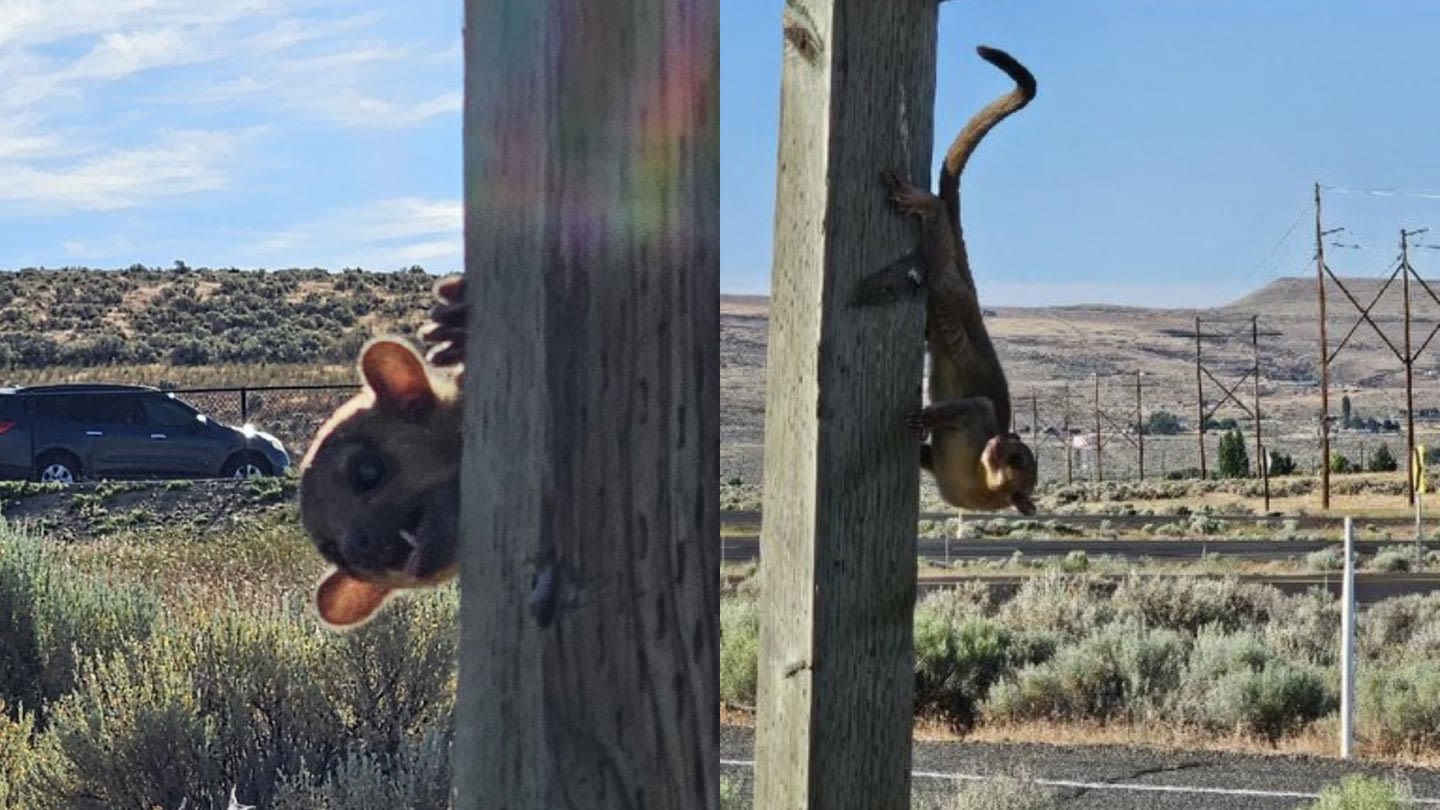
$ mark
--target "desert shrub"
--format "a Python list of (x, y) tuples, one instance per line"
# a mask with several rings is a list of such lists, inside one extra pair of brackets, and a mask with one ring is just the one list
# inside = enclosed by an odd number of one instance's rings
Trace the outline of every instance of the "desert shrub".
[(994, 615), (996, 607), (991, 590), (988, 584), (978, 579), (967, 579), (954, 585), (933, 591), (921, 598), (917, 605), (917, 611), (921, 609), (942, 617), (949, 622), (957, 625), (969, 618)]
[(1411, 594), (1383, 600), (1366, 609), (1358, 618), (1358, 645), (1362, 654), (1368, 657), (1379, 658), (1386, 655), (1401, 656), (1407, 651), (1413, 651), (1417, 640), (1424, 651), (1440, 633), (1440, 594)]
[(1271, 659), (1259, 670), (1240, 670), (1229, 673), (1216, 682), (1209, 706), (1212, 720), (1224, 728), (1246, 731), (1263, 737), (1272, 742), (1335, 710), (1338, 700), (1318, 668)]
[(741, 784), (739, 779), (729, 774), (720, 774), (720, 810), (742, 810), (745, 806)]
[(1105, 626), (1078, 644), (1060, 649), (1048, 662), (1023, 668), (991, 689), (986, 704), (987, 714), (1003, 720), (1094, 720), (1139, 719), (1153, 713), (1161, 704), (1165, 695), (1177, 687), (1188, 646), (1180, 634), (1167, 629), (1147, 630), (1136, 622), (1117, 622)]
[(1112, 619), (1115, 611), (1110, 600), (1096, 597), (1111, 594), (1114, 585), (1102, 579), (1088, 576), (1071, 576), (1052, 570), (1025, 580), (1011, 599), (1000, 609), (998, 616), (1006, 626), (1055, 633), (1062, 641), (1081, 638)]
[(1358, 688), (1359, 720), (1388, 752), (1434, 747), (1440, 743), (1440, 674), (1430, 662), (1419, 662), (1398, 669), (1373, 671), (1361, 670)]
[(1009, 668), (1016, 669), (1026, 666), (1043, 663), (1053, 658), (1060, 646), (1060, 640), (1055, 633), (1043, 630), (1020, 630), (1012, 633), (1009, 649)]
[(1305, 555), (1305, 568), (1315, 571), (1337, 571), (1344, 568), (1344, 555), (1342, 547), (1334, 546), (1328, 546)]
[(1344, 777), (1340, 782), (1326, 786), (1320, 793), (1316, 802), (1308, 806), (1307, 810), (1400, 810), (1414, 806), (1410, 790), (1403, 784), (1361, 774), (1352, 774)]
[(758, 675), (758, 605), (753, 599), (722, 599), (720, 607), (720, 694), (722, 700), (747, 705), (755, 705)]
[(17, 712), (14, 720), (4, 703), (0, 700), (0, 807), (13, 808), (40, 808), (48, 806), (43, 791), (44, 774), (61, 772), (62, 764), (53, 746), (45, 740), (36, 738), (34, 715), (23, 711)]
[(1288, 453), (1284, 453), (1274, 450), (1270, 450), (1268, 454), (1269, 459), (1268, 472), (1269, 476), (1284, 476), (1293, 474), (1296, 468), (1296, 464), (1292, 456)]
[(1087, 554), (1084, 550), (1076, 549), (1067, 553), (1060, 563), (1060, 569), (1066, 573), (1073, 574), (1083, 573), (1089, 569), (1089, 559)]
[(957, 669), (958, 647), (958, 634), (955, 626), (942, 617), (927, 610), (917, 609), (914, 625), (915, 672), (914, 687), (914, 702), (917, 711), (937, 710), (948, 700), (949, 684)]
[(1212, 706), (1215, 698), (1214, 693), (1220, 680), (1233, 673), (1259, 671), (1273, 658), (1271, 651), (1252, 631), (1228, 632), (1217, 626), (1210, 626), (1198, 632), (1183, 668), (1180, 683), (1173, 700), (1176, 717), (1184, 722), (1213, 730), (1223, 725)]
[(916, 672), (915, 677), (915, 705), (919, 711), (938, 711), (962, 728), (975, 724), (978, 706), (994, 682), (1009, 670), (1011, 632), (995, 621), (980, 617), (967, 618), (958, 625), (949, 623), (941, 615), (925, 610), (918, 610), (915, 621)]
[(1148, 416), (1142, 429), (1143, 433), (1147, 435), (1177, 435), (1183, 430), (1179, 416), (1164, 410), (1158, 410), (1153, 412)]
[(1331, 472), (1339, 474), (1355, 472), (1359, 469), (1348, 457), (1338, 452), (1332, 452), (1329, 463)]
[(1369, 561), (1367, 566), (1369, 570), (1384, 572), (1407, 572), (1412, 570), (1417, 562), (1415, 550), (1411, 547), (1401, 546), (1388, 546), (1380, 549)]
[(1263, 637), (1267, 646), (1276, 653), (1291, 659), (1327, 667), (1333, 665), (1338, 659), (1340, 620), (1339, 602), (1324, 588), (1315, 585), (1304, 593), (1286, 599), (1281, 614), (1283, 620), (1272, 621), (1263, 628)]
[(1169, 578), (1138, 575), (1131, 573), (1117, 588), (1112, 603), (1118, 617), (1134, 617), (1147, 626), (1169, 628), (1193, 635), (1200, 627), (1216, 624), (1228, 630), (1264, 623), (1279, 611), (1283, 596), (1274, 587), (1242, 582), (1233, 576), (1222, 578), (1185, 577)]
[(1000, 776), (961, 784), (950, 803), (942, 806), (947, 810), (1046, 810), (1059, 807), (1057, 793), (1032, 782), (1008, 776)]
[(344, 636), (328, 633), (301, 616), (285, 613), (253, 615), (221, 609), (166, 624), (149, 638), (116, 651), (83, 659), (76, 689), (55, 704), (48, 733), (66, 761), (54, 775), (71, 780), (70, 796), (92, 796), (112, 807), (177, 806), (183, 799), (195, 807), (218, 806), (232, 786), (247, 803), (270, 806), (281, 774), (309, 774), (318, 787), (343, 757), (358, 750), (375, 757), (394, 757), (427, 731), (447, 725), (453, 706), (455, 599), (451, 590), (395, 602), (370, 625)]
[(332, 769), (317, 776), (308, 770), (280, 780), (273, 805), (266, 805), (278, 810), (345, 810), (370, 807), (413, 808), (417, 810), (445, 810), (450, 807), (451, 767), (449, 750), (453, 734), (447, 729), (434, 729), (418, 737), (406, 740), (392, 753), (376, 753), (363, 749), (349, 751)]
[(1397, 461), (1386, 444), (1382, 443), (1376, 449), (1369, 459), (1367, 465), (1368, 472), (1392, 472), (1398, 469)]
[(183, 634), (160, 633), (143, 643), (81, 660), (77, 689), (59, 700), (51, 711), (49, 735), (64, 753), (64, 765), (48, 775), (57, 783), (73, 778), (73, 795), (48, 797), (66, 803), (83, 795), (111, 807), (178, 807), (182, 801), (194, 801), (196, 790), (218, 797), (226, 788), (221, 763), (223, 753), (217, 743), (213, 719), (201, 715), (199, 703), (186, 669), (193, 662), (192, 651)]
[(148, 638), (160, 612), (157, 599), (140, 589), (112, 584), (100, 577), (68, 571), (54, 550), (35, 535), (0, 523), (0, 698), (13, 710), (24, 709), (36, 712), (42, 727), (47, 704), (70, 691), (76, 682), (77, 657), (118, 649), (128, 641)]

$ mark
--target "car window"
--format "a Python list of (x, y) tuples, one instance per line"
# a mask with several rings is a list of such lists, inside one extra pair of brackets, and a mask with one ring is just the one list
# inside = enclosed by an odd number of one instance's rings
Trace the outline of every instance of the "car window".
[(197, 423), (196, 415), (187, 408), (167, 398), (153, 397), (148, 397), (143, 400), (143, 406), (148, 417), (149, 422), (152, 426), (176, 428), (183, 427), (194, 427)]
[(146, 421), (145, 414), (138, 397), (130, 395), (91, 394), (65, 398), (70, 399), (66, 415), (72, 420), (94, 424), (111, 424), (144, 425)]
[(34, 403), (35, 413), (39, 416), (66, 419), (79, 418), (75, 415), (74, 398), (67, 396), (44, 394), (36, 394), (31, 397)]

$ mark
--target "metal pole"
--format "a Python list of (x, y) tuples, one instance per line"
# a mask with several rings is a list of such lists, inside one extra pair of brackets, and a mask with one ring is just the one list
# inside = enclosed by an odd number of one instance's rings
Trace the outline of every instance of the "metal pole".
[(1321, 386), (1321, 455), (1322, 509), (1328, 510), (1330, 506), (1330, 458), (1328, 388), (1329, 379), (1328, 370), (1329, 366), (1324, 268), (1323, 235), (1321, 227), (1321, 205), (1320, 186), (1317, 181), (1314, 185), (1317, 284), (1319, 325)]
[(1352, 757), (1355, 671), (1354, 652), (1355, 624), (1353, 538), (1353, 518), (1347, 515), (1344, 519), (1344, 557), (1341, 610), (1342, 616), (1341, 663), (1341, 757), (1348, 760)]

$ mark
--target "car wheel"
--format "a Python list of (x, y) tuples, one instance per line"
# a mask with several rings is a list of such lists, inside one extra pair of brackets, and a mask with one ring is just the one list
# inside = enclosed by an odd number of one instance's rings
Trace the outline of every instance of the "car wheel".
[(57, 453), (44, 454), (36, 463), (35, 472), (36, 479), (40, 482), (70, 484), (81, 479), (81, 468), (77, 459), (69, 453)]
[(222, 477), (241, 479), (248, 479), (272, 475), (273, 471), (269, 462), (262, 457), (251, 454), (244, 454), (230, 459), (222, 470)]

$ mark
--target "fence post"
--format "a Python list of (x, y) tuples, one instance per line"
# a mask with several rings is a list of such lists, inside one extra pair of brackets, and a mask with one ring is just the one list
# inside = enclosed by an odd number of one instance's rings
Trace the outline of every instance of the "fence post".
[(242, 386), (239, 391), (240, 397), (240, 407), (241, 423), (244, 424), (248, 422), (248, 391), (246, 387)]
[(909, 810), (913, 707), (913, 612), (916, 588), (919, 449), (905, 427), (906, 413), (920, 407), (922, 296), (911, 296), (888, 306), (854, 308), (846, 305), (858, 282), (914, 249), (917, 226), (891, 208), (879, 174), (890, 168), (923, 185), (931, 157), (938, 5), (932, 0), (814, 0), (786, 5), (778, 187), (767, 374), (755, 807), (827, 810)]
[(460, 521), (460, 658), (453, 753), (455, 810), (642, 807), (715, 809), (718, 805), (718, 375), (718, 0), (466, 0), (464, 48), (464, 245), (469, 308)]

